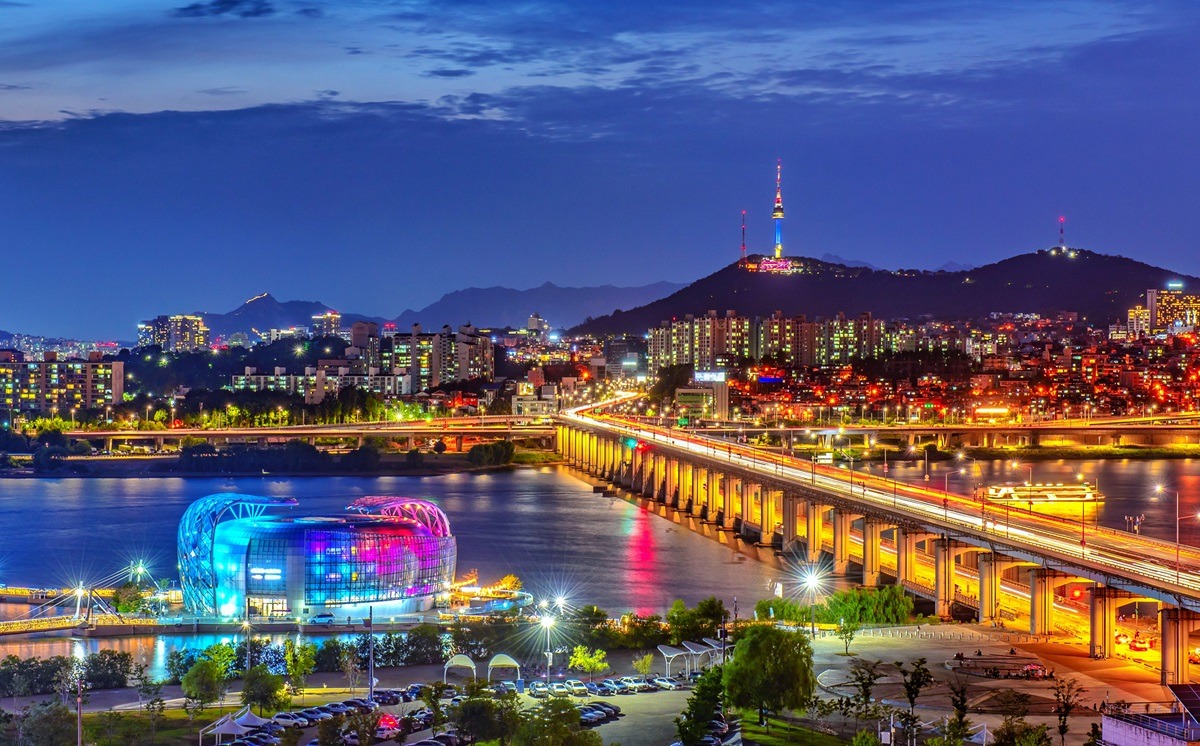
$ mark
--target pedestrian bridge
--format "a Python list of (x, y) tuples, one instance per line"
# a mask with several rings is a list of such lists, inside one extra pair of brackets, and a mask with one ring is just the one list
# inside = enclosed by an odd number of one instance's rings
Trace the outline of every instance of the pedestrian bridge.
[[(1028, 616), (1030, 634), (1047, 635), (1056, 629), (1055, 613), (1067, 601), (1059, 589), (1086, 587), (1091, 655), (1114, 656), (1117, 610), (1136, 601), (1156, 601), (1160, 608), (1163, 684), (1188, 682), (1189, 635), (1200, 630), (1200, 550), (1008, 504), (1003, 505), (809, 461), (609, 414), (603, 404), (564, 411), (559, 417), (557, 445), (564, 457), (578, 468), (762, 546), (772, 546), (797, 561), (815, 564), (830, 556), (834, 573), (846, 573), (857, 533), (864, 585), (879, 585), (884, 569), (884, 553), (894, 554), (894, 581), (934, 600), (938, 615), (949, 618), (955, 603), (976, 608), (981, 623)], [(918, 557), (929, 557), (931, 576), (921, 578)], [(1010, 587), (1014, 582), (1028, 589), (1023, 593)]]

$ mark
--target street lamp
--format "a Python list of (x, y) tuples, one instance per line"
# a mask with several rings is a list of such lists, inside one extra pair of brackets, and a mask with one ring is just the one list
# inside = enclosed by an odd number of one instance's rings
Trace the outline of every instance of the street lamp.
[(546, 678), (547, 686), (550, 682), (550, 671), (552, 664), (552, 659), (553, 653), (551, 647), (551, 630), (555, 623), (555, 618), (552, 616), (543, 616), (540, 623), (546, 632), (546, 655), (547, 659)]
[(251, 625), (248, 618), (242, 622), (242, 629), (245, 636), (246, 644), (246, 670), (249, 671), (251, 667), (252, 658), (251, 637)]
[(812, 638), (815, 639), (815, 596), (821, 585), (822, 579), (818, 571), (813, 568), (809, 568), (806, 572), (802, 579), (802, 583), (805, 590), (809, 595), (810, 617), (810, 633)]
[[(1176, 576), (1176, 584), (1178, 585), (1180, 581), (1180, 569), (1181, 565), (1180, 554), (1180, 494), (1178, 490), (1173, 491), (1175, 502), (1175, 534), (1176, 556), (1175, 562)], [(1155, 493), (1160, 494), (1167, 492), (1162, 484), (1155, 485)], [(1200, 518), (1200, 514), (1196, 517)]]

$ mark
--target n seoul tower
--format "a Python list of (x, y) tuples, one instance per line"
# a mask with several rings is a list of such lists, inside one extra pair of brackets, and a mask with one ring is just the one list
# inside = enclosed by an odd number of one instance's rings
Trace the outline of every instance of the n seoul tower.
[(782, 243), (782, 221), (784, 217), (784, 212), (781, 189), (781, 159), (778, 159), (777, 165), (776, 192), (772, 216), (775, 222), (775, 240), (774, 255), (776, 259), (781, 259), (783, 250)]

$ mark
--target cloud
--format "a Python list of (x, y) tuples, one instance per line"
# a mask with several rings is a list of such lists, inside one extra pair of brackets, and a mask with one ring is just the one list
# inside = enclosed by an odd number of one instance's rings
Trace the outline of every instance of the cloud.
[(227, 15), (233, 15), (244, 18), (251, 18), (268, 16), (274, 14), (275, 10), (269, 0), (210, 0), (206, 2), (197, 2), (176, 9), (172, 15), (185, 18), (207, 17)]
[(447, 68), (440, 68), (427, 71), (423, 74), (428, 77), (453, 78), (467, 77), (475, 74), (475, 71), (466, 69), (458, 68), (451, 69)]
[(0, 91), (8, 91), (31, 90), (32, 87), (28, 85), (18, 84), (0, 83)]
[(196, 90), (195, 92), (211, 96), (219, 96), (240, 95), (246, 93), (245, 89), (237, 86), (223, 86)]
[(330, 100), (339, 96), (339, 91), (330, 89), (327, 89), (314, 92), (318, 100)]

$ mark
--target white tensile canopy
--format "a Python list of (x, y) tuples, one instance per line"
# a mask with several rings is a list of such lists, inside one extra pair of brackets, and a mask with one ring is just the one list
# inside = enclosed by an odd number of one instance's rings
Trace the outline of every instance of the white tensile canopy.
[(499, 668), (515, 668), (517, 672), (517, 678), (520, 679), (520, 666), (514, 658), (504, 653), (501, 653), (494, 656), (488, 663), (487, 678), (490, 681), (493, 670)]
[(252, 728), (240, 725), (233, 719), (231, 715), (225, 715), (217, 721), (200, 732), (200, 742), (202, 745), (205, 735), (214, 735), (219, 743), (222, 735), (241, 735), (253, 729)]
[(241, 710), (234, 713), (232, 716), (237, 724), (247, 727), (252, 728), (264, 725), (272, 721), (254, 714), (248, 705)]
[(664, 657), (665, 661), (666, 676), (671, 677), (671, 664), (674, 659), (683, 655), (686, 670), (688, 662), (689, 651), (666, 645), (660, 645), (656, 647)]
[(448, 671), (451, 667), (468, 668), (472, 673), (473, 678), (476, 673), (476, 665), (469, 657), (463, 654), (456, 654), (448, 660), (444, 667), (443, 683), (446, 683)]

